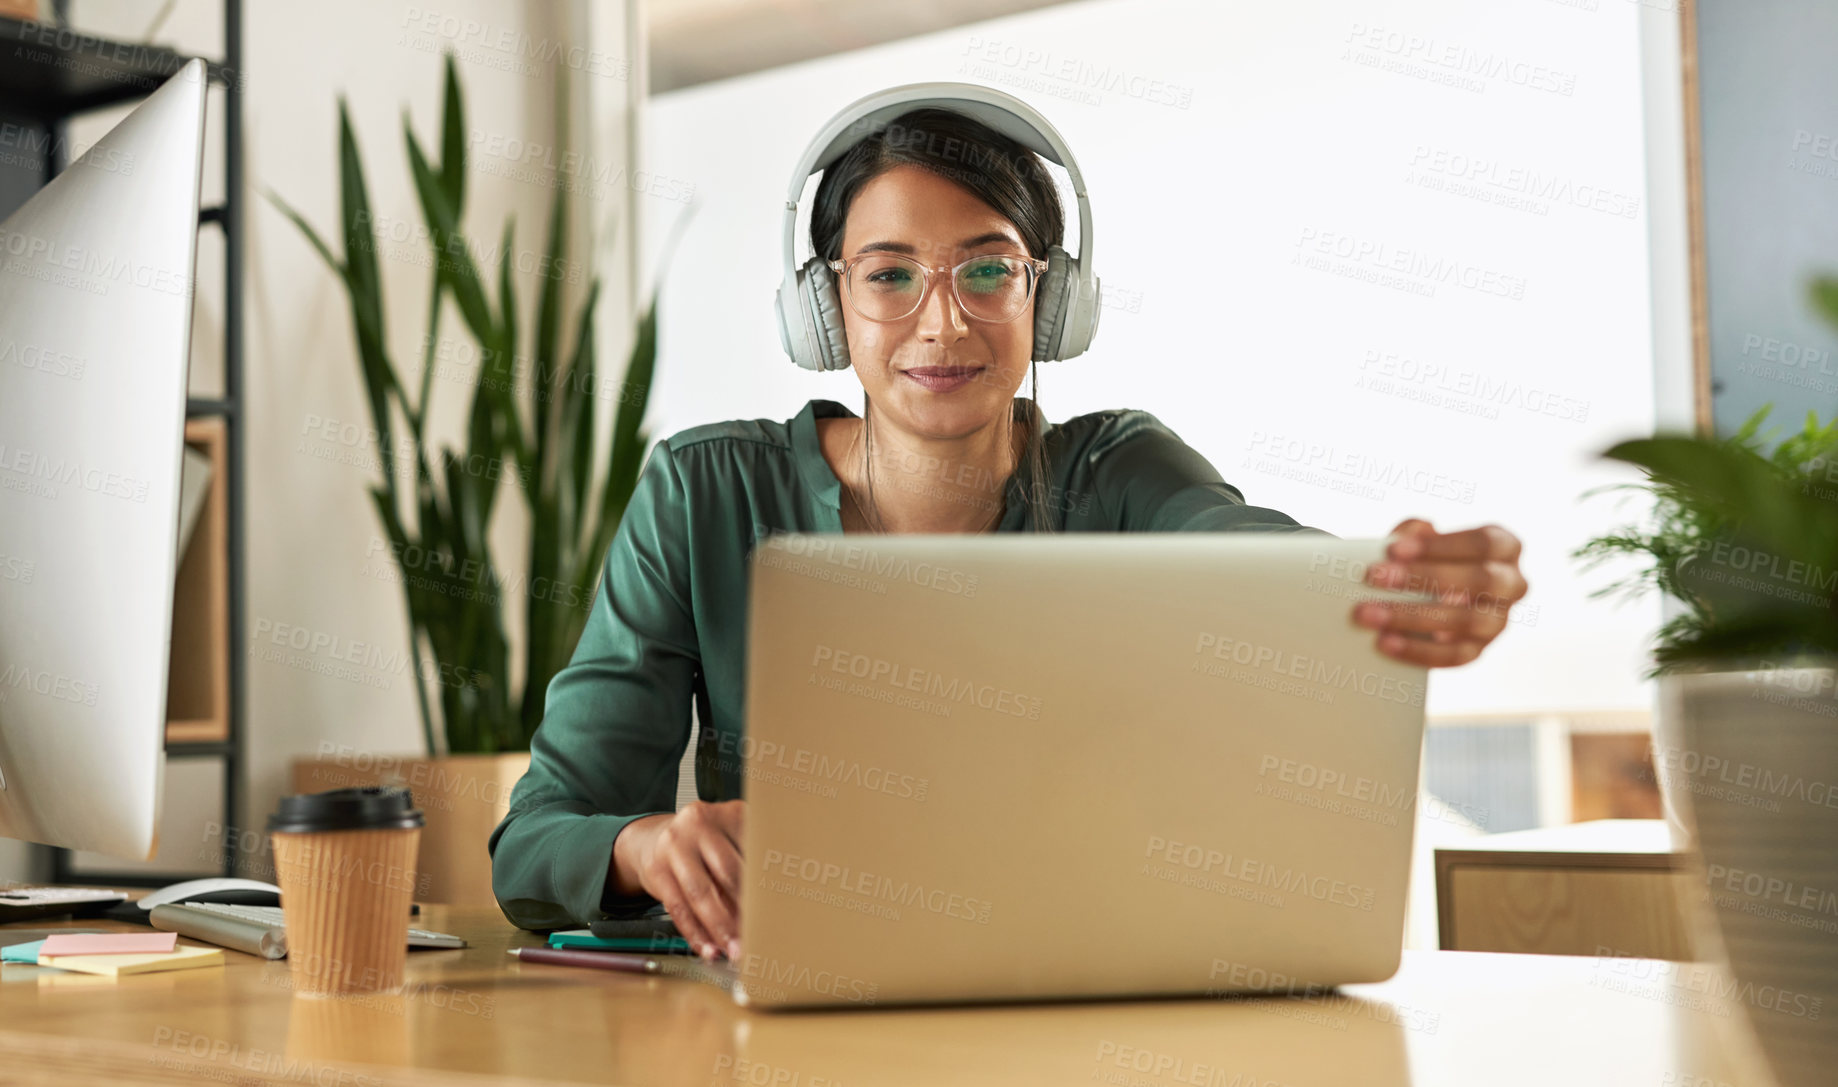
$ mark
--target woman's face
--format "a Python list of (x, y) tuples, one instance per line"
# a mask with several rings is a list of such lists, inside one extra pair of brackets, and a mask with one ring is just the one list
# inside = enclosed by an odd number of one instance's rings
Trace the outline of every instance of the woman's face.
[[(903, 319), (883, 324), (861, 316), (843, 299), (844, 323), (852, 366), (874, 406), (878, 426), (883, 420), (922, 438), (956, 438), (1006, 420), (1031, 358), (1035, 297), (1012, 322), (994, 323), (970, 318), (958, 304), (947, 275), (936, 277), (918, 310)], [(1015, 226), (968, 190), (932, 172), (913, 165), (899, 165), (872, 179), (856, 196), (847, 214), (841, 256), (845, 260), (876, 248), (908, 255), (924, 264), (952, 266), (972, 256), (996, 254), (1030, 257)], [(967, 374), (967, 380), (950, 380), (953, 373)]]

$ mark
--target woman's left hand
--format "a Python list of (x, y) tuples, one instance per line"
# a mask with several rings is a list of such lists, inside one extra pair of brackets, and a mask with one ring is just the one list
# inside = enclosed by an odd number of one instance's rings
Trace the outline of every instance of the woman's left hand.
[(1510, 532), (1496, 525), (1440, 534), (1426, 520), (1411, 518), (1397, 524), (1385, 561), (1368, 567), (1365, 580), (1369, 585), (1434, 594), (1435, 603), (1362, 602), (1354, 608), (1355, 623), (1379, 631), (1378, 649), (1395, 659), (1428, 667), (1453, 667), (1471, 662), (1505, 628), (1511, 605), (1526, 596), (1529, 586), (1519, 568), (1521, 541)]

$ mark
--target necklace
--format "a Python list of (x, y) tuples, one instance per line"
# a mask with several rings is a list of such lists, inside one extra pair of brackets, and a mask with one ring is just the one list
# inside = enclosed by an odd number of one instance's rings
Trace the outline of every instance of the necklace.
[[(881, 529), (874, 527), (865, 510), (855, 495), (853, 489), (839, 480), (840, 488), (855, 508), (864, 525), (869, 526), (869, 532), (873, 534), (887, 534)], [(987, 533), (1000, 523), (1007, 508), (1007, 497), (1005, 488), (1002, 502), (998, 504), (992, 517), (977, 529), (974, 534)], [(845, 456), (852, 455), (865, 430), (865, 426), (856, 431), (855, 435)], [(864, 450), (864, 462), (867, 457)]]
[[(873, 534), (887, 534), (883, 530), (872, 527), (871, 522), (852, 489), (844, 484), (842, 491), (856, 511), (865, 525), (870, 525), (869, 532)], [(1007, 508), (1005, 494), (1003, 503), (996, 509), (993, 517), (982, 525), (974, 534), (986, 533), (993, 529), (1001, 520)]]

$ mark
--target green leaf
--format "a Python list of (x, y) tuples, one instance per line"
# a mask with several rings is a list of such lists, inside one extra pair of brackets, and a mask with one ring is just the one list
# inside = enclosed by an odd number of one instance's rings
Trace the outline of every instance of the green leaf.
[[(375, 252), (375, 237), (360, 154), (350, 120), (347, 104), (341, 95), (339, 102), (341, 207), (345, 236), (345, 266), (354, 291), (354, 299), (374, 305), (380, 292), (380, 278)], [(383, 325), (379, 307), (368, 312), (372, 326), (380, 336)]]
[(405, 131), (414, 183), (429, 232), (434, 258), (442, 280), (451, 291), (463, 318), (481, 344), (488, 345), (498, 341), (497, 326), (491, 314), (482, 283), (465, 237), (458, 228), (457, 210), (448, 200), (444, 190), (405, 120)]
[(349, 281), (345, 265), (333, 255), (326, 243), (304, 217), (273, 190), (264, 187), (264, 196), (302, 232), (327, 265), (337, 274), (342, 284)]
[(453, 53), (449, 52), (445, 54), (442, 127), (441, 186), (450, 206), (457, 213), (464, 205), (466, 174), (466, 151), (463, 102)]
[(376, 257), (373, 225), (361, 159), (344, 99), (339, 102), (341, 212), (345, 237), (345, 278), (357, 339), (358, 352), (386, 483), (393, 495), (395, 483), (394, 444), (389, 399), (392, 390), (400, 394), (394, 370), (387, 357), (380, 278)]
[[(499, 336), (494, 353), (494, 372), (498, 379), (494, 386), (501, 425), (500, 442), (511, 450), (519, 465), (527, 465), (529, 457), (518, 407), (516, 354), (518, 327), (513, 276), (514, 222), (507, 220), (501, 243), (499, 274), (500, 312)], [(519, 483), (527, 499), (533, 485), (528, 471), (519, 471)]]
[(1656, 479), (1694, 494), (1698, 500), (1733, 518), (1741, 515), (1756, 520), (1758, 531), (1768, 535), (1789, 535), (1794, 528), (1788, 503), (1782, 502), (1781, 481), (1768, 462), (1751, 451), (1689, 437), (1661, 437), (1620, 442), (1603, 455), (1642, 467)]
[(548, 453), (554, 402), (560, 394), (558, 342), (561, 323), (561, 300), (564, 279), (558, 272), (566, 253), (566, 192), (558, 186), (551, 203), (545, 251), (544, 272), (539, 289), (535, 339), (532, 355), (533, 366), (532, 387), (533, 409), (532, 443), (535, 447), (534, 461), (540, 476), (549, 462)]
[(1812, 299), (1816, 309), (1834, 328), (1838, 330), (1838, 277), (1822, 276), (1814, 279), (1811, 289)]
[(648, 437), (641, 424), (647, 408), (656, 357), (656, 318), (660, 289), (655, 288), (638, 326), (620, 389), (609, 467), (595, 516), (586, 523), (587, 537), (570, 575), (573, 584), (590, 588), (630, 499), (648, 452)]
[[(426, 600), (419, 589), (419, 582), (401, 569), (406, 605), (411, 617), (409, 632), (409, 662), (418, 699), (425, 745), (429, 756), (433, 757), (440, 749), (436, 744), (433, 723), (425, 687), (418, 666), (418, 647), (417, 632), (425, 625), (429, 616), (439, 612), (439, 602)], [(373, 504), (397, 555), (406, 554), (409, 540), (393, 506), (391, 498), (381, 488), (373, 487), (368, 490)]]
[[(580, 525), (586, 491), (593, 472), (591, 460), (594, 435), (595, 340), (593, 335), (594, 317), (600, 285), (597, 280), (590, 286), (579, 316), (573, 356), (562, 378), (556, 439), (557, 467), (555, 486), (558, 497), (559, 521), (564, 527)], [(571, 550), (576, 537), (570, 533), (562, 546)]]
[(1656, 501), (1651, 521), (1597, 537), (1572, 553), (1590, 566), (1612, 557), (1645, 558), (1647, 566), (1590, 595), (1638, 595), (1656, 587), (1685, 606), (1658, 631), (1655, 674), (1704, 661), (1783, 652), (1791, 647), (1838, 647), (1838, 500), (1838, 489), (1828, 482), (1838, 471), (1829, 454), (1838, 438), (1838, 418), (1821, 427), (1815, 414), (1765, 456), (1759, 447), (1773, 438), (1759, 433), (1769, 408), (1757, 410), (1728, 438), (1667, 436), (1620, 443), (1604, 455), (1643, 468), (1648, 481), (1636, 486)]
[(432, 274), (429, 292), (429, 315), (424, 338), (422, 368), (418, 398), (413, 406), (404, 405), (417, 447), (418, 472), (427, 475), (428, 468), (425, 454), (424, 429), (431, 396), (433, 378), (436, 371), (436, 356), (439, 339), (439, 325), (444, 294), (438, 269)]
[(611, 463), (600, 496), (598, 513), (590, 528), (577, 578), (589, 578), (598, 566), (636, 486), (647, 451), (647, 436), (641, 426), (648, 404), (656, 357), (656, 317), (660, 292), (655, 286), (645, 312), (641, 316), (620, 388), (613, 429)]

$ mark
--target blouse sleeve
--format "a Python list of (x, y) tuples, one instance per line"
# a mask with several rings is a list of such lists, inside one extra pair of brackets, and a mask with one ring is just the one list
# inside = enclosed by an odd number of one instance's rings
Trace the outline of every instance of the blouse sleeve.
[(1089, 450), (1096, 496), (1123, 531), (1160, 532), (1189, 531), (1242, 531), (1334, 534), (1302, 524), (1278, 510), (1247, 504), (1240, 490), (1225, 481), (1213, 465), (1149, 412), (1142, 411), (1123, 412)]
[(690, 600), (685, 489), (667, 444), (659, 443), (652, 451), (609, 548), (590, 611), (570, 663), (555, 675), (547, 690), (543, 720), (532, 739), (530, 767), (513, 790), (508, 812), (489, 837), (494, 892), (505, 918), (527, 930), (585, 925), (608, 916), (608, 908), (626, 905), (609, 894), (610, 862), (616, 835), (635, 818), (674, 811), (679, 765), (690, 736), (691, 702), (700, 656)]

